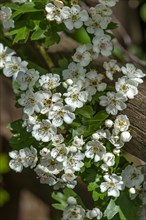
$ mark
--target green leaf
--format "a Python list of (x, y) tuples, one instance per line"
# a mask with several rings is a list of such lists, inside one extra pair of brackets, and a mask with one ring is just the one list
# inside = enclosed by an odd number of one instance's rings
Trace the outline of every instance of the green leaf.
[(66, 196), (62, 193), (60, 192), (56, 192), (54, 191), (51, 196), (53, 199), (61, 203), (63, 203), (61, 202), (66, 200)]
[(126, 218), (127, 220), (131, 219), (133, 220), (137, 220), (137, 211), (138, 207), (134, 204), (134, 201), (129, 198), (129, 195), (127, 191), (123, 191), (122, 193), (121, 191), (120, 197), (118, 197), (117, 201), (116, 199), (116, 204), (119, 205), (120, 208), (122, 212)]
[(88, 189), (90, 191), (94, 191), (97, 187), (98, 189), (98, 184), (95, 182), (91, 182), (90, 184), (89, 182)]
[(8, 163), (9, 163), (9, 159), (7, 154), (3, 153), (0, 153), (0, 174), (6, 173), (9, 172), (10, 169)]
[(38, 142), (32, 137), (31, 133), (27, 132), (25, 128), (23, 127), (22, 126), (23, 121), (21, 119), (11, 123), (8, 128), (10, 129), (13, 134), (13, 135), (9, 142), (10, 146), (14, 149), (18, 150), (25, 147), (29, 147), (33, 144), (35, 146), (39, 146)]
[(16, 35), (13, 41), (13, 44), (18, 43), (20, 41), (24, 40), (25, 43), (28, 39), (30, 31), (27, 27), (23, 27), (19, 29), (17, 29), (17, 31)]
[(78, 42), (82, 44), (86, 44), (91, 43), (91, 40), (86, 30), (84, 30), (86, 29), (82, 27), (82, 28), (76, 30), (72, 35), (73, 39), (74, 39)]
[(41, 39), (45, 37), (44, 32), (45, 34), (46, 30), (42, 30), (39, 26), (33, 33), (31, 36), (31, 40), (37, 40)]
[(48, 47), (56, 43), (59, 43), (60, 39), (60, 37), (57, 33), (53, 32), (49, 32), (49, 36), (47, 35), (45, 39), (45, 44), (44, 42), (45, 47)]
[(60, 203), (55, 203), (51, 205), (53, 206), (51, 207), (53, 207), (58, 210), (64, 211), (67, 206), (67, 203), (63, 203), (59, 204)]
[[(107, 217), (108, 220), (112, 219), (119, 211), (119, 206), (116, 205), (114, 200), (112, 199), (111, 199), (105, 211), (104, 212), (104, 217)], [(133, 220), (132, 217), (131, 219)]]
[(64, 195), (68, 198), (70, 196), (76, 197), (77, 195), (72, 189), (68, 188), (64, 188), (63, 191)]
[(10, 198), (10, 197), (7, 191), (2, 188), (0, 188), (0, 207), (2, 207)]
[(84, 116), (86, 118), (91, 118), (93, 116), (94, 112), (93, 108), (91, 106), (87, 105), (83, 106), (82, 108), (76, 109), (76, 112), (74, 113)]

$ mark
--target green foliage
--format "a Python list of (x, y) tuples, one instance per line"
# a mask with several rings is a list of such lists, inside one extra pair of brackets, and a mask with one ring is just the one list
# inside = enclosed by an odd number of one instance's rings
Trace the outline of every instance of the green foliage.
[(13, 135), (9, 142), (10, 146), (14, 149), (18, 150), (22, 148), (29, 147), (33, 144), (33, 146), (38, 145), (37, 141), (32, 137), (31, 133), (27, 132), (25, 128), (25, 127), (22, 126), (23, 121), (21, 120), (22, 119), (15, 121), (10, 124), (9, 125), (8, 127), (13, 134)]
[(9, 168), (8, 164), (9, 160), (8, 155), (4, 153), (0, 153), (0, 174), (3, 174), (8, 172), (10, 168)]
[(7, 191), (0, 187), (0, 207), (2, 207), (8, 200), (9, 202), (10, 197)]

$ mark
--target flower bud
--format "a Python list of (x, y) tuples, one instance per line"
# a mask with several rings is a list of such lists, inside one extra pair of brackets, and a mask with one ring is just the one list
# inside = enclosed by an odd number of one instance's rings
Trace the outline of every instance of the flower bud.
[(105, 120), (105, 125), (107, 128), (111, 128), (113, 125), (113, 121), (109, 119)]
[(69, 205), (73, 205), (77, 204), (77, 202), (75, 198), (71, 196), (69, 198), (68, 196), (67, 202)]
[(131, 194), (135, 194), (136, 192), (135, 187), (134, 189), (133, 187), (129, 189), (129, 193)]
[(64, 82), (68, 83), (66, 84), (71, 86), (73, 84), (73, 80), (71, 79), (68, 79)]
[(122, 132), (120, 137), (121, 141), (125, 142), (129, 142), (130, 141), (132, 137), (128, 131), (123, 131), (125, 132)]

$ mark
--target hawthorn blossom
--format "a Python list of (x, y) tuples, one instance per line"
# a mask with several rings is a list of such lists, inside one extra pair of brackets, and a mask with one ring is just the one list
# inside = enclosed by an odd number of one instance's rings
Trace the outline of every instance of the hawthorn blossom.
[(103, 66), (106, 71), (105, 73), (106, 73), (107, 78), (110, 78), (108, 79), (113, 80), (113, 77), (116, 72), (120, 72), (121, 69), (117, 63), (117, 61), (115, 60), (111, 60), (108, 62), (104, 62)]
[(31, 69), (27, 70), (24, 74), (24, 72), (19, 72), (16, 78), (16, 80), (20, 86), (21, 91), (22, 90), (26, 90), (28, 87), (28, 89), (32, 89), (36, 82), (39, 78), (39, 72), (33, 69)]
[(38, 92), (36, 92), (36, 94), (40, 103), (40, 113), (43, 114), (47, 114), (50, 110), (54, 103), (60, 103), (62, 102), (61, 93), (56, 93), (52, 94), (51, 91), (46, 92), (42, 91)]
[(106, 110), (108, 114), (116, 115), (118, 113), (118, 109), (120, 111), (125, 109), (126, 108), (126, 104), (125, 103), (127, 100), (127, 98), (120, 93), (111, 92), (107, 92), (107, 96), (101, 96), (99, 97), (100, 101), (99, 104), (102, 106), (106, 107)]
[(19, 153), (19, 151), (15, 150), (10, 152), (9, 151), (9, 156), (13, 159), (11, 160), (10, 160), (9, 164), (10, 168), (16, 171), (17, 172), (21, 172), (23, 169), (23, 165), (21, 157)]
[(80, 63), (76, 63), (72, 62), (68, 65), (68, 69), (63, 70), (62, 75), (63, 75), (63, 79), (65, 80), (70, 79), (72, 79), (75, 84), (78, 80), (84, 80), (85, 76), (85, 73), (86, 71)]
[(61, 177), (61, 179), (65, 182), (67, 187), (72, 188), (74, 188), (77, 183), (76, 178), (78, 177), (73, 173), (75, 172), (71, 169), (66, 169), (64, 173)]
[(103, 176), (103, 177), (106, 182), (102, 182), (100, 185), (100, 189), (102, 193), (103, 192), (107, 191), (107, 195), (109, 196), (118, 197), (120, 196), (120, 190), (123, 190), (124, 188), (124, 182), (122, 180), (122, 176), (117, 176), (116, 174), (112, 174), (112, 175), (107, 174)]
[(48, 73), (46, 74), (41, 76), (39, 80), (40, 85), (41, 85), (44, 90), (51, 90), (59, 86), (60, 84), (60, 76), (57, 74)]
[(57, 183), (57, 179), (56, 176), (48, 172), (45, 168), (45, 167), (40, 164), (38, 164), (34, 170), (37, 174), (39, 179), (40, 179), (40, 183), (44, 184), (48, 184), (49, 186), (53, 186)]
[(140, 168), (137, 168), (131, 165), (128, 165), (122, 172), (122, 176), (125, 186), (129, 188), (134, 187), (138, 187), (144, 180), (144, 175), (142, 173)]
[(41, 107), (38, 97), (37, 93), (33, 93), (31, 90), (27, 90), (26, 93), (22, 93), (19, 99), (18, 98), (18, 103), (25, 108), (23, 110), (25, 114), (31, 115), (35, 112), (40, 112), (40, 107)]
[(56, 147), (52, 149), (50, 153), (51, 157), (55, 159), (60, 162), (62, 162), (68, 158), (66, 158), (67, 156), (67, 146), (66, 148), (65, 144), (61, 144), (56, 146), (54, 146)]
[(53, 21), (55, 20), (58, 24), (62, 22), (61, 9), (62, 8), (57, 7), (53, 4), (52, 3), (48, 3), (45, 7), (45, 9), (47, 13), (46, 18), (48, 19), (46, 20)]
[(74, 171), (74, 172), (76, 171), (80, 171), (80, 170), (84, 165), (83, 161), (82, 160), (84, 159), (85, 155), (79, 151), (75, 153), (72, 153), (68, 154), (67, 159), (68, 160), (63, 161), (63, 165), (65, 169), (66, 171), (66, 169), (70, 169)]
[(73, 112), (74, 110), (75, 109), (68, 105), (63, 106), (63, 103), (58, 103), (60, 102), (56, 103), (50, 108), (50, 110), (48, 116), (49, 119), (52, 120), (52, 124), (57, 127), (61, 126), (63, 123), (63, 121), (68, 124), (71, 124), (75, 118), (75, 114)]
[[(69, 14), (68, 18), (64, 19), (63, 21), (65, 25), (68, 28), (66, 29), (72, 30), (73, 28), (77, 28), (77, 29), (82, 27), (83, 26), (83, 22), (87, 21), (89, 17), (87, 11), (85, 10), (81, 10), (81, 7), (78, 5), (73, 5), (70, 9), (68, 6), (68, 14)], [(64, 11), (65, 9), (65, 13), (66, 15), (67, 7), (64, 7), (62, 10), (62, 16), (64, 16)]]
[(88, 92), (90, 96), (94, 95), (97, 91), (104, 91), (106, 88), (107, 84), (102, 82), (103, 78), (104, 80), (104, 76), (103, 74), (99, 74), (95, 71), (97, 70), (92, 70), (87, 73), (86, 74), (85, 84), (85, 88)]
[(14, 28), (14, 21), (12, 18), (11, 20), (12, 12), (11, 8), (3, 6), (2, 8), (1, 6), (0, 15), (0, 19), (2, 22), (2, 24), (5, 29)]
[(44, 119), (43, 118), (42, 122), (39, 122), (34, 125), (32, 129), (32, 135), (36, 140), (44, 142), (48, 142), (52, 140), (52, 138), (56, 133), (57, 131), (56, 126), (55, 128), (47, 118), (46, 120)]
[(105, 153), (105, 155), (103, 157), (103, 162), (109, 167), (113, 166), (115, 163), (115, 155), (110, 152), (109, 152)]
[(0, 44), (0, 69), (3, 68), (4, 68), (6, 61), (8, 58), (9, 55), (10, 57), (15, 54), (15, 51), (14, 51), (7, 47), (3, 47), (5, 46), (1, 43)]
[(125, 143), (125, 142), (129, 142), (130, 141), (132, 137), (129, 131), (123, 131), (120, 136), (120, 140)]
[(80, 85), (73, 85), (75, 86), (71, 86), (67, 89), (67, 93), (62, 94), (66, 97), (65, 100), (66, 104), (74, 108), (81, 108), (88, 99), (88, 93), (89, 92), (80, 90), (82, 89), (82, 85), (78, 86)]
[(128, 79), (126, 78), (128, 77), (122, 77), (120, 78), (119, 78), (117, 82), (115, 84), (116, 91), (122, 93), (123, 95), (124, 96), (130, 99), (133, 99), (135, 95), (139, 94), (138, 93), (137, 84), (136, 85), (135, 81)]
[(88, 49), (87, 45), (81, 45), (83, 46), (79, 46), (76, 50), (75, 54), (73, 56), (73, 58), (72, 56), (74, 62), (80, 63), (80, 65), (84, 67), (88, 65), (91, 61), (92, 60), (91, 55), (91, 54), (88, 50)]
[(37, 156), (37, 152), (36, 148), (35, 148), (32, 146), (31, 145), (29, 149), (28, 147), (26, 148), (20, 149), (19, 152), (23, 166), (27, 168), (28, 167), (33, 168), (35, 167), (38, 160)]
[(111, 56), (111, 54), (113, 47), (111, 40), (111, 37), (109, 35), (105, 35), (102, 29), (100, 29), (95, 32), (95, 36), (92, 41), (93, 43), (93, 51), (98, 55), (100, 52), (103, 56), (108, 57), (110, 54)]
[(62, 162), (60, 162), (51, 156), (51, 154), (48, 154), (47, 157), (42, 157), (40, 161), (40, 163), (44, 168), (45, 172), (47, 172), (51, 174), (56, 175), (60, 173), (63, 169), (63, 165)]
[(102, 218), (103, 214), (100, 210), (101, 209), (95, 208), (91, 209), (93, 210), (88, 210), (86, 214), (86, 217), (89, 219), (93, 219), (94, 218), (98, 220)]
[(62, 220), (70, 220), (68, 219), (73, 220), (84, 220), (85, 215), (85, 211), (80, 205), (76, 205), (76, 204), (74, 205), (68, 205), (63, 212), (63, 215)]
[(115, 132), (119, 133), (120, 132), (127, 131), (130, 125), (130, 123), (128, 117), (125, 115), (118, 115), (115, 120), (114, 123), (114, 128)]
[(98, 162), (98, 161), (102, 160), (106, 152), (106, 149), (102, 142), (101, 142), (97, 140), (93, 140), (88, 142), (87, 143), (85, 146), (86, 150), (85, 152), (85, 156), (88, 158), (94, 159), (94, 162)]
[(112, 7), (116, 5), (116, 3), (120, 0), (99, 0), (100, 3), (109, 7)]
[(123, 74), (125, 75), (130, 79), (134, 81), (138, 84), (139, 83), (143, 83), (143, 79), (142, 78), (146, 76), (146, 74), (141, 71), (143, 70), (137, 69), (136, 68), (133, 64), (129, 63), (128, 62), (124, 68), (124, 65), (121, 69)]
[(89, 10), (89, 14), (91, 15), (92, 19), (96, 20), (97, 14), (99, 16), (100, 15), (102, 17), (108, 17), (112, 15), (112, 10), (108, 7), (105, 5), (101, 4), (97, 4), (95, 7), (91, 7)]
[(22, 61), (20, 57), (13, 56), (9, 57), (11, 56), (8, 56), (6, 61), (5, 64), (3, 71), (3, 74), (8, 77), (12, 77), (12, 75), (15, 80), (19, 72), (24, 72), (24, 74), (27, 70), (27, 68), (28, 62), (24, 61)]
[(91, 34), (95, 34), (97, 30), (104, 29), (106, 29), (111, 20), (111, 18), (109, 17), (103, 17), (97, 14), (96, 17), (92, 18), (94, 19), (90, 18), (85, 22), (87, 32)]

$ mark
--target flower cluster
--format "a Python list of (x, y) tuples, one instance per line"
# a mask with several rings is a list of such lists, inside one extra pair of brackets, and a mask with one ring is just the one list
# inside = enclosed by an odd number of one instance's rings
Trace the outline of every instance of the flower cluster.
[[(93, 183), (96, 185), (95, 192), (108, 198), (111, 197), (117, 198), (124, 189), (128, 188), (130, 195), (132, 199), (136, 197), (140, 191), (144, 177), (140, 169), (129, 165), (123, 168), (122, 167), (117, 170), (118, 162), (123, 146), (132, 139), (130, 132), (130, 122), (126, 115), (117, 112), (126, 109), (126, 102), (138, 94), (138, 85), (143, 82), (144, 73), (133, 65), (129, 63), (124, 66), (120, 66), (116, 60), (109, 58), (113, 50), (112, 37), (110, 27), (112, 12), (111, 8), (115, 5), (118, 0), (99, 0), (100, 3), (88, 10), (82, 9), (76, 2), (66, 6), (62, 1), (54, 0), (53, 3), (49, 3), (45, 5), (46, 17), (50, 22), (54, 21), (58, 24), (63, 23), (68, 30), (78, 29), (83, 26), (89, 35), (91, 42), (88, 44), (79, 45), (73, 55), (71, 61), (66, 68), (60, 70), (60, 74), (53, 69), (52, 72), (42, 73), (35, 69), (29, 67), (29, 63), (16, 56), (16, 52), (12, 50), (0, 43), (0, 67), (6, 77), (12, 77), (13, 82), (17, 85), (17, 105), (23, 108), (23, 121), (22, 126), (35, 141), (35, 146), (23, 147), (23, 149), (13, 151), (9, 153), (11, 159), (9, 163), (10, 167), (17, 172), (21, 172), (24, 167), (28, 167), (33, 168), (39, 178), (41, 183), (53, 186), (55, 190), (66, 187), (73, 189), (77, 185), (78, 176), (84, 176), (84, 171), (88, 170), (92, 166), (96, 168), (96, 175)], [(91, 210), (85, 209), (79, 204), (75, 198), (69, 197), (67, 201), (67, 206), (63, 213), (63, 220), (101, 219), (104, 215), (97, 206)], [(106, 62), (103, 61), (102, 71), (92, 61), (100, 56), (106, 57)], [(114, 80), (114, 74), (120, 74), (120, 76), (114, 84), (114, 88), (109, 91), (107, 81)], [(5, 16), (7, 21), (11, 21), (9, 16), (4, 15), (5, 7), (0, 10), (0, 17), (5, 27)], [(104, 109), (105, 118), (96, 119), (96, 114), (99, 108)], [(97, 128), (92, 123), (92, 119), (97, 121)], [(89, 133), (83, 131), (87, 129), (91, 129)], [(17, 0), (12, 2), (23, 3)], [(112, 115), (111, 119), (108, 117)]]

